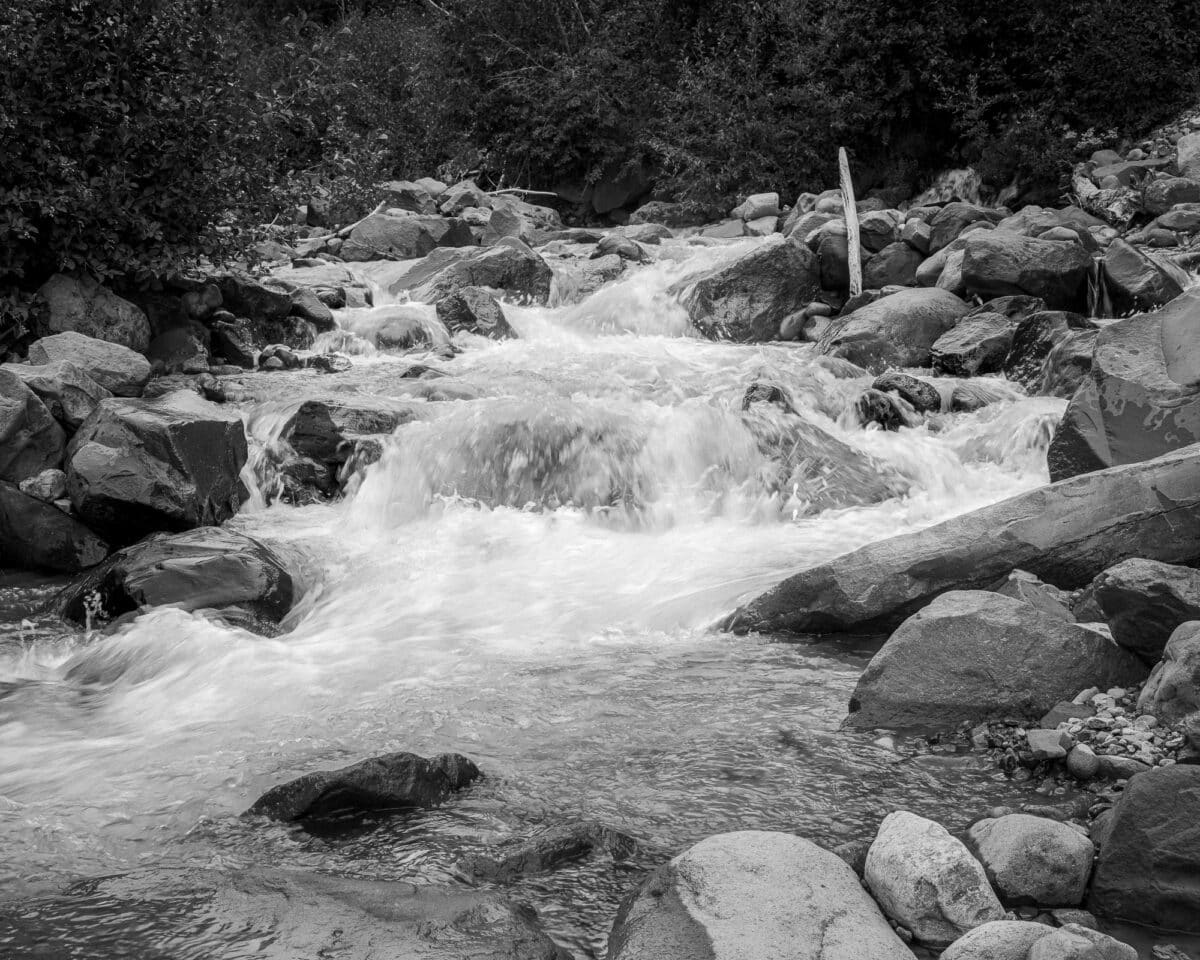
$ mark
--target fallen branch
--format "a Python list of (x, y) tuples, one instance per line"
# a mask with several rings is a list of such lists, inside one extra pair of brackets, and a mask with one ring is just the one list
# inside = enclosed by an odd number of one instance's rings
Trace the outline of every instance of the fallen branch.
[(505, 188), (497, 190), (488, 191), (486, 195), (493, 196), (513, 194), (533, 195), (551, 197), (556, 197), (559, 195), (554, 192), (520, 188)]
[(332, 233), (320, 236), (305, 238), (308, 241), (327, 241), (332, 239), (348, 237), (352, 231), (372, 216), (382, 212), (387, 208), (387, 201), (381, 201), (371, 212), (359, 220)]

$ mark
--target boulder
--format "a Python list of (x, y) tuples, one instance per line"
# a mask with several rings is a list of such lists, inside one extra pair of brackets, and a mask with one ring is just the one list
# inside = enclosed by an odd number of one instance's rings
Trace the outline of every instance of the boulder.
[(609, 960), (742, 960), (749, 957), (793, 960), (912, 960), (912, 955), (894, 933), (849, 866), (837, 856), (800, 837), (782, 833), (746, 831), (709, 836), (655, 871), (621, 906), (609, 939)]
[(935, 341), (931, 349), (932, 363), (935, 370), (948, 375), (969, 377), (999, 371), (1008, 355), (1016, 326), (1013, 321), (998, 313), (975, 313), (962, 321)]
[(916, 272), (923, 260), (923, 255), (907, 243), (898, 241), (884, 247), (868, 259), (863, 269), (863, 281), (865, 289), (877, 289), (892, 285), (911, 286), (916, 285)]
[(1078, 906), (1084, 898), (1095, 852), (1091, 840), (1067, 824), (1047, 818), (1018, 813), (979, 821), (968, 830), (968, 842), (985, 869), (997, 893), (1005, 904), (1030, 904), (1038, 906)]
[(619, 228), (619, 234), (637, 243), (654, 246), (660, 245), (662, 241), (672, 239), (674, 235), (670, 228), (658, 223), (649, 222), (645, 223), (635, 223)]
[(905, 223), (900, 232), (900, 239), (924, 257), (929, 255), (932, 241), (932, 232), (928, 223), (919, 219), (910, 219)]
[(609, 234), (599, 239), (596, 250), (592, 253), (591, 260), (610, 255), (615, 255), (632, 262), (641, 262), (647, 259), (646, 253), (638, 243), (628, 237), (618, 234)]
[(1200, 202), (1200, 180), (1186, 177), (1168, 177), (1148, 182), (1142, 192), (1142, 204), (1145, 211), (1150, 214), (1155, 215), (1166, 213), (1177, 204)]
[(799, 307), (813, 300), (820, 290), (816, 257), (805, 245), (795, 240), (781, 239), (774, 242), (769, 241), (724, 266), (688, 277), (667, 291), (680, 299), (695, 328), (709, 339), (745, 342), (771, 340), (777, 337), (782, 320)]
[(1049, 395), (1070, 397), (1091, 368), (1091, 360), (1098, 329), (1094, 322), (1078, 314), (1062, 311), (1039, 311), (1021, 319), (1014, 330), (1011, 345), (1002, 365), (1002, 370), (1008, 379), (1022, 384), (1031, 395)]
[(1151, 310), (1176, 298), (1189, 283), (1186, 273), (1178, 276), (1121, 238), (1115, 238), (1105, 252), (1103, 263), (1105, 282), (1117, 314)]
[(872, 389), (880, 391), (896, 393), (918, 413), (938, 412), (941, 407), (941, 396), (936, 387), (927, 381), (893, 370), (880, 375), (872, 382)]
[(630, 216), (630, 224), (644, 224), (648, 223), (661, 224), (671, 228), (694, 226), (705, 222), (703, 217), (691, 211), (682, 204), (665, 201), (650, 201), (636, 208)]
[(776, 217), (780, 215), (780, 198), (778, 192), (768, 192), (748, 196), (745, 200), (731, 211), (730, 216), (745, 221), (753, 221), (763, 217)]
[(412, 181), (403, 180), (387, 182), (383, 185), (382, 198), (388, 207), (401, 209), (420, 215), (432, 215), (437, 213), (437, 206), (433, 197), (425, 187)]
[(1153, 314), (1131, 317), (1108, 326), (1099, 332), (1089, 375), (1071, 401), (1049, 447), (1047, 459), (1053, 481), (1114, 465), (1140, 462), (1200, 440), (1200, 300), (1200, 287), (1179, 297)]
[(936, 949), (947, 947), (965, 933), (986, 923), (1004, 918), (1004, 910), (989, 885), (983, 868), (962, 842), (951, 836), (941, 825), (906, 811), (895, 811), (883, 820), (867, 854), (864, 875), (866, 885), (887, 915), (910, 931), (916, 940)]
[(864, 249), (876, 254), (899, 241), (899, 212), (892, 210), (870, 212), (861, 217), (859, 222), (861, 243)]
[(818, 352), (844, 359), (877, 372), (887, 367), (922, 367), (930, 364), (932, 345), (947, 331), (952, 329), (969, 308), (961, 299), (946, 290), (931, 288), (902, 290), (879, 299), (832, 324), (818, 343)]
[(980, 222), (995, 224), (1003, 220), (1003, 215), (998, 211), (961, 201), (955, 201), (945, 205), (933, 215), (929, 221), (930, 233), (930, 243), (929, 252), (934, 253), (946, 247), (961, 235), (968, 226)]
[(1172, 633), (1166, 644), (1161, 662), (1156, 665), (1138, 699), (1138, 713), (1147, 713), (1165, 722), (1175, 722), (1200, 711), (1200, 622), (1195, 620), (1182, 624)]
[(76, 512), (88, 524), (116, 545), (129, 544), (156, 530), (180, 531), (203, 525), (220, 523), (236, 514), (246, 493), (238, 476), (247, 459), (247, 440), (239, 413), (205, 400), (191, 392), (182, 390), (152, 400), (104, 399), (71, 440), (67, 453), (68, 492)]
[(1111, 831), (1101, 847), (1089, 897), (1089, 908), (1101, 917), (1191, 933), (1200, 933), (1200, 765), (1178, 764), (1151, 770), (1130, 779), (1114, 807)]
[(214, 357), (220, 358), (231, 364), (247, 369), (252, 369), (256, 366), (259, 352), (255, 345), (252, 331), (248, 322), (243, 320), (239, 320), (233, 323), (227, 322), (218, 322), (213, 324), (211, 330), (211, 350)]
[(1035, 239), (1005, 232), (993, 231), (969, 235), (964, 245), (963, 280), (968, 291), (985, 299), (1006, 295), (1022, 294), (1043, 299), (1050, 308), (1073, 309), (1086, 307), (1087, 283), (1093, 259), (1079, 244)]
[(0, 565), (7, 568), (38, 570), (61, 573), (74, 573), (98, 563), (108, 555), (108, 545), (80, 522), (50, 502), (29, 495), (8, 482), (0, 481), (0, 555), (3, 559)]
[(1138, 951), (1134, 948), (1100, 932), (1079, 924), (1070, 923), (1038, 940), (1029, 951), (1028, 960), (1138, 960)]
[(146, 356), (160, 373), (193, 373), (207, 372), (209, 368), (209, 332), (198, 324), (170, 328), (154, 338), (146, 352)]
[(467, 287), (459, 290), (436, 304), (437, 317), (451, 334), (463, 331), (498, 340), (518, 337), (508, 323), (500, 305), (486, 290), (476, 287)]
[(29, 349), (30, 364), (52, 364), (60, 362), (71, 362), (94, 381), (117, 396), (130, 397), (139, 396), (152, 374), (151, 364), (142, 355), (120, 345), (96, 339), (72, 331), (39, 339)]
[(488, 208), (492, 207), (492, 198), (485, 192), (472, 180), (465, 180), (448, 187), (440, 196), (438, 200), (438, 208), (444, 216), (452, 217), (469, 207)]
[(76, 365), (68, 361), (60, 361), (41, 365), (5, 364), (0, 369), (16, 375), (35, 393), (56, 420), (65, 427), (75, 429), (91, 414), (100, 401), (113, 395), (97, 383)]
[(352, 813), (405, 810), (434, 807), (481, 776), (481, 772), (471, 760), (459, 754), (441, 754), (427, 759), (405, 751), (367, 759), (339, 769), (309, 773), (270, 789), (256, 800), (246, 812), (246, 816), (261, 816), (280, 821), (312, 820)]
[(155, 534), (119, 551), (66, 586), (53, 601), (53, 610), (65, 619), (80, 624), (111, 619), (150, 607), (171, 606), (185, 610), (237, 608), (256, 618), (277, 623), (289, 612), (301, 592), (294, 572), (274, 550), (256, 539), (222, 528), (204, 527), (178, 534)]
[(941, 955), (941, 960), (1025, 960), (1032, 945), (1052, 932), (1051, 928), (1042, 923), (1014, 920), (995, 920), (974, 928), (950, 945)]
[(146, 315), (140, 308), (116, 295), (86, 273), (54, 275), (37, 291), (46, 306), (36, 325), (36, 332), (41, 336), (72, 332), (96, 339), (113, 343), (137, 352), (145, 351), (151, 339), (151, 325)]
[(849, 725), (859, 728), (902, 728), (947, 729), (961, 722), (976, 722), (1013, 716), (1037, 719), (1059, 702), (1092, 685), (1105, 689), (1141, 682), (1148, 671), (1140, 661), (1099, 632), (1063, 620), (1021, 601), (986, 591), (953, 591), (943, 594), (901, 624), (867, 666), (851, 695)]
[(423, 257), (439, 246), (454, 247), (472, 246), (475, 242), (469, 226), (461, 219), (444, 220), (440, 218), (378, 213), (370, 216), (356, 225), (341, 247), (340, 256), (347, 261), (365, 261), (383, 259), (409, 259)]
[(505, 293), (512, 299), (545, 304), (549, 297), (553, 273), (546, 261), (521, 240), (509, 237), (484, 250), (439, 249), (392, 282), (388, 288), (393, 295), (406, 291), (413, 300), (428, 303), (436, 303), (453, 293), (467, 287), (484, 287)]
[(366, 436), (390, 435), (398, 426), (415, 418), (414, 406), (367, 396), (306, 400), (285, 420), (278, 437), (300, 455), (322, 463), (341, 463), (346, 460), (357, 441)]
[(0, 479), (17, 483), (46, 469), (60, 466), (63, 459), (66, 439), (63, 431), (43, 402), (25, 382), (23, 378), (12, 371), (13, 364), (0, 365)]
[(1091, 593), (1101, 610), (1116, 642), (1152, 663), (1160, 658), (1169, 637), (1180, 624), (1192, 620), (1200, 620), (1200, 570), (1133, 557), (1119, 563), (1100, 574), (1091, 585)]
[(1194, 481), (1200, 470), (1200, 444), (1154, 460), (1078, 477), (1026, 492), (922, 530), (870, 544), (794, 575), (733, 613), (723, 627), (737, 631), (825, 633), (893, 624), (948, 590), (983, 589), (1018, 568), (1060, 588), (1071, 589), (1086, 585), (1100, 572), (1123, 559), (1138, 556), (1172, 563), (1200, 560), (1200, 486)]

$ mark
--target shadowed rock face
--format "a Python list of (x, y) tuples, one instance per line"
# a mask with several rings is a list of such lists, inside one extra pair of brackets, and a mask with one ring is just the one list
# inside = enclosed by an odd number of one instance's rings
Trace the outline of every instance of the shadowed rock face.
[(892, 625), (950, 589), (980, 589), (1019, 568), (1064, 589), (1082, 586), (1110, 565), (1134, 556), (1176, 563), (1200, 559), (1200, 447), (1199, 443), (1151, 461), (1078, 477), (1025, 493), (914, 533), (880, 541), (796, 574), (736, 611), (722, 625), (736, 632), (763, 631), (826, 633)]
[(0, 551), (4, 566), (11, 567), (73, 573), (102, 561), (108, 553), (108, 545), (85, 526), (55, 505), (28, 496), (12, 484), (0, 481)]
[(427, 759), (404, 751), (365, 760), (337, 770), (310, 773), (268, 790), (246, 811), (247, 815), (262, 815), (274, 820), (292, 821), (321, 818), (346, 813), (433, 807), (483, 774), (473, 762), (459, 754), (443, 754)]

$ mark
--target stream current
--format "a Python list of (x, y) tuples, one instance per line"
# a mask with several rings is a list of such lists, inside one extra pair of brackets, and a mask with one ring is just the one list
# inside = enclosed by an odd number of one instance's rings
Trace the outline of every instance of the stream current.
[[(858, 426), (851, 409), (870, 379), (850, 376), (803, 344), (720, 345), (696, 338), (666, 288), (688, 273), (727, 261), (761, 240), (706, 247), (677, 242), (579, 302), (505, 309), (520, 338), (499, 343), (460, 333), (456, 358), (386, 355), (348, 334), (369, 332), (380, 310), (342, 311), (339, 342), (361, 345), (347, 374), (261, 374), (278, 396), (244, 405), (253, 458), (252, 499), (230, 526), (306, 555), (311, 586), (276, 638), (264, 638), (204, 615), (159, 608), (106, 632), (74, 633), (38, 611), (63, 581), (0, 573), (0, 957), (273, 957), (270, 947), (203, 918), (83, 896), (47, 910), (41, 899), (82, 878), (185, 866), (230, 869), (268, 863), (356, 877), (456, 884), (458, 858), (547, 824), (598, 819), (643, 841), (645, 853), (627, 864), (602, 855), (508, 885), (506, 893), (536, 906), (549, 933), (578, 957), (600, 956), (618, 900), (644, 870), (712, 832), (752, 828), (792, 831), (826, 844), (870, 837), (884, 814), (902, 806), (960, 828), (991, 805), (1040, 799), (978, 754), (933, 751), (915, 740), (840, 730), (851, 689), (882, 637), (794, 643), (714, 632), (719, 616), (791, 572), (876, 540), (922, 527), (1046, 482), (1045, 448), (1064, 401), (1013, 397), (971, 413), (939, 414), (894, 433)], [(487, 776), (434, 812), (359, 823), (326, 836), (238, 818), (264, 789), (300, 774), (396, 750), (466, 753)], [(384, 453), (339, 502), (298, 507), (268, 502), (266, 458), (287, 415), (307, 395), (384, 398), (413, 405), (419, 415), (386, 439)], [(760, 402), (743, 411), (745, 390), (758, 381), (784, 386), (797, 413)], [(416, 358), (449, 374), (432, 382), (399, 376)], [(575, 267), (556, 266), (556, 301), (570, 300)], [(433, 308), (406, 307), (434, 325)]]

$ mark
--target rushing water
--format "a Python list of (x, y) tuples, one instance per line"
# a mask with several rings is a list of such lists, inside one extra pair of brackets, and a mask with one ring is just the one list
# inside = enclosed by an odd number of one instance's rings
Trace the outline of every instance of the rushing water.
[[(450, 375), (430, 382), (399, 377), (414, 358), (381, 355), (351, 334), (369, 334), (378, 312), (345, 312), (338, 343), (357, 345), (354, 369), (336, 376), (277, 374), (279, 398), (246, 409), (261, 476), (284, 413), (305, 393), (369, 394), (415, 405), (420, 415), (389, 438), (384, 455), (340, 503), (267, 507), (261, 492), (233, 523), (238, 530), (298, 548), (313, 562), (312, 586), (277, 638), (266, 638), (173, 610), (157, 609), (110, 633), (82, 637), (37, 613), (55, 584), (16, 575), (0, 581), (0, 894), (20, 921), (0, 926), (0, 956), (128, 957), (130, 930), (145, 943), (166, 943), (189, 927), (170, 911), (149, 919), (128, 904), (80, 899), (76, 907), (22, 907), (78, 878), (173, 866), (295, 865), (358, 877), (453, 883), (461, 855), (568, 818), (602, 819), (646, 844), (643, 861), (626, 865), (601, 857), (514, 884), (511, 893), (536, 904), (552, 934), (581, 957), (600, 953), (618, 898), (642, 869), (708, 833), (753, 827), (797, 832), (826, 843), (869, 836), (887, 810), (905, 806), (959, 827), (993, 803), (1029, 800), (978, 756), (934, 753), (913, 743), (839, 730), (849, 693), (878, 639), (792, 644), (713, 633), (709, 626), (738, 602), (795, 570), (879, 538), (914, 529), (1045, 482), (1045, 444), (1063, 401), (1020, 398), (895, 433), (861, 429), (848, 412), (867, 380), (839, 378), (803, 345), (716, 345), (689, 336), (685, 315), (664, 293), (678, 277), (731, 256), (746, 246), (696, 247), (666, 245), (656, 261), (574, 304), (506, 310), (521, 339), (498, 343), (467, 336), (455, 359), (420, 358)], [(469, 754), (488, 776), (439, 810), (323, 837), (237, 818), (264, 788), (300, 773), (398, 749)], [(218, 924), (200, 924), (170, 957), (256, 956)], [(758, 379), (785, 385), (801, 416), (764, 404), (742, 411), (744, 390)], [(571, 289), (572, 271), (560, 267), (559, 291)], [(406, 307), (434, 324), (431, 309)]]

